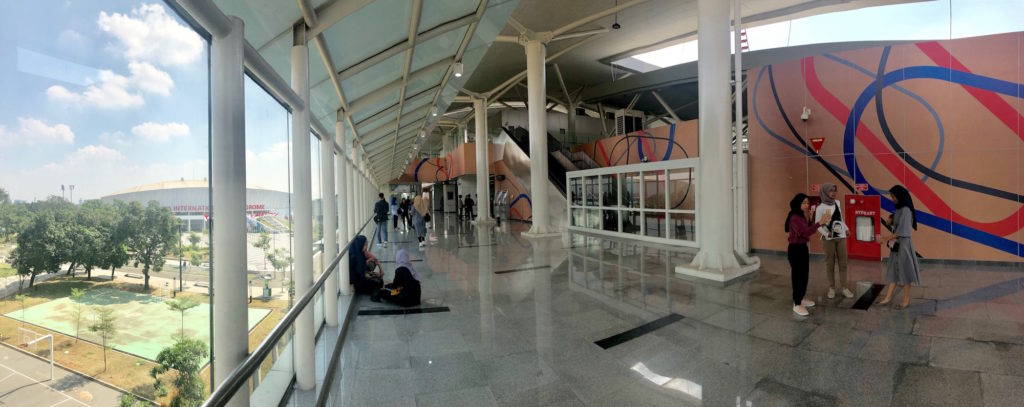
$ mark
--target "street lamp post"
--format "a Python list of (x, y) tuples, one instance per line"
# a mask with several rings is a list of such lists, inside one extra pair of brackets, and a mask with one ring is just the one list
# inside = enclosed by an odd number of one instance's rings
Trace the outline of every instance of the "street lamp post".
[(182, 241), (181, 243), (183, 233), (182, 228), (183, 225), (180, 221), (179, 226), (179, 238), (178, 236), (179, 245), (179, 292), (183, 292), (183, 258)]

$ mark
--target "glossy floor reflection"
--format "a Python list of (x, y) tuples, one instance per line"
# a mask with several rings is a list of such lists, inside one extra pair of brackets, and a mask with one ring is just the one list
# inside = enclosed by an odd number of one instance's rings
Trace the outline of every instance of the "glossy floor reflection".
[[(471, 224), (439, 215), (430, 246), (418, 251), (413, 234), (392, 233), (392, 246), (374, 251), (390, 261), (398, 248), (408, 248), (422, 277), (424, 307), (448, 306), (451, 312), (355, 317), (343, 352), (342, 406), (389, 405), (447, 406), (626, 405), (781, 406), (788, 405), (899, 406), (914, 405), (997, 406), (1020, 405), (1024, 392), (1024, 275), (1019, 268), (997, 268), (924, 266), (923, 285), (912, 290), (911, 308), (899, 311), (875, 305), (866, 310), (850, 309), (856, 299), (825, 299), (826, 284), (822, 261), (813, 261), (809, 296), (820, 304), (804, 319), (791, 312), (788, 264), (783, 256), (762, 256), (763, 270), (746, 280), (724, 285), (677, 278), (672, 266), (688, 261), (694, 252), (577, 234), (561, 239), (529, 240), (520, 236), (526, 225), (513, 223), (509, 229), (481, 233)], [(853, 261), (850, 268), (851, 289), (860, 280), (877, 282), (883, 270), (882, 264)], [(667, 319), (636, 335), (619, 335), (675, 313), (683, 317)], [(627, 339), (604, 349), (594, 342), (617, 336)], [(360, 310), (386, 307), (360, 298)]]

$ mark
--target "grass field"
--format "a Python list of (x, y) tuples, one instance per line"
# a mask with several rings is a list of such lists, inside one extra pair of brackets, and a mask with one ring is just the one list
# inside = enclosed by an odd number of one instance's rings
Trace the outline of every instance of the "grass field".
[(2, 278), (16, 275), (17, 274), (16, 270), (6, 263), (0, 262), (0, 278)]
[[(174, 344), (175, 337), (179, 335), (184, 323), (184, 336), (210, 343), (210, 308), (208, 303), (202, 303), (186, 312), (183, 320), (180, 313), (169, 309), (163, 298), (147, 294), (125, 291), (110, 287), (99, 287), (86, 291), (81, 303), (85, 310), (77, 337), (100, 344), (101, 340), (96, 334), (89, 331), (88, 326), (93, 323), (95, 316), (91, 309), (100, 305), (112, 308), (117, 319), (118, 335), (107, 344), (112, 348), (154, 361), (161, 350)], [(76, 326), (72, 310), (78, 305), (70, 298), (61, 298), (29, 307), (23, 311), (19, 309), (4, 315), (71, 336), (76, 336)], [(251, 330), (261, 319), (269, 313), (268, 309), (248, 308), (248, 326)]]

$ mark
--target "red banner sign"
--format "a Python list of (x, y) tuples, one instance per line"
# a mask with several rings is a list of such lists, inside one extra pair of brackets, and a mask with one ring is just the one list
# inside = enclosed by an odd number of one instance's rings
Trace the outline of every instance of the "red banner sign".
[(824, 138), (811, 138), (810, 140), (815, 153), (820, 153), (822, 147), (825, 140)]

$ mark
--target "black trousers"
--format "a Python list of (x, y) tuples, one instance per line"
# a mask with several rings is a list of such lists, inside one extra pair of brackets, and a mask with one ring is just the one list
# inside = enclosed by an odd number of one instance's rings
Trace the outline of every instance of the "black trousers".
[(397, 215), (393, 215), (393, 227), (396, 231), (398, 227), (398, 215), (396, 214)]
[(791, 269), (791, 278), (793, 290), (793, 305), (801, 305), (807, 290), (809, 270), (809, 255), (808, 246), (805, 242), (801, 244), (789, 244), (787, 256)]

